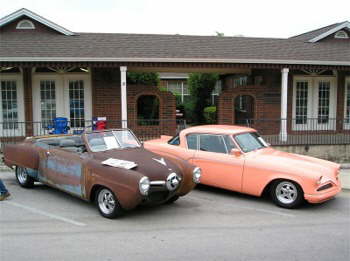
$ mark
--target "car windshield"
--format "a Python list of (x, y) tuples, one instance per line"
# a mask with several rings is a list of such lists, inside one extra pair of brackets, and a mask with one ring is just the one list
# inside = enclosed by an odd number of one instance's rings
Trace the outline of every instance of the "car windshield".
[(248, 152), (263, 148), (268, 147), (268, 145), (258, 133), (254, 132), (249, 132), (247, 133), (239, 134), (235, 136), (235, 139), (241, 148), (245, 153)]
[(142, 146), (138, 140), (133, 134), (133, 133), (128, 130), (114, 130), (112, 131), (99, 132), (87, 133), (86, 135), (89, 146), (92, 152), (96, 152), (105, 151), (113, 149), (134, 148)]

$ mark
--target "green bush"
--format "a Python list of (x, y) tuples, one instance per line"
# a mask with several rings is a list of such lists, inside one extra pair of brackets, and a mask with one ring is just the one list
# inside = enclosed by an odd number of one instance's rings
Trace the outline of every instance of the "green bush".
[(195, 124), (202, 124), (207, 122), (204, 116), (204, 108), (210, 105), (211, 94), (215, 87), (216, 83), (218, 79), (218, 75), (214, 73), (190, 73), (188, 81), (189, 89), (191, 96), (192, 100), (191, 101), (191, 105), (188, 105), (188, 109), (191, 110), (192, 119)]
[(148, 73), (130, 72), (128, 72), (127, 75), (127, 82), (130, 84), (135, 84), (151, 86), (158, 86), (160, 81), (159, 74), (157, 73), (152, 72)]
[(215, 124), (217, 122), (216, 113), (216, 106), (209, 106), (204, 109), (204, 116), (207, 124)]

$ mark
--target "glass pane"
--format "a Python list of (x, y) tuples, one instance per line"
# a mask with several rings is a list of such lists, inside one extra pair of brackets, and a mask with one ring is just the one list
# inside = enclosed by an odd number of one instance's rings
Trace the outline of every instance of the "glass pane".
[(16, 82), (14, 81), (1, 81), (1, 90), (2, 106), (3, 128), (4, 129), (18, 129), (18, 116), (17, 97), (17, 93)]
[(198, 146), (197, 145), (197, 139), (198, 135), (196, 134), (192, 134), (187, 136), (186, 137), (188, 148), (188, 149), (192, 149), (197, 150)]
[(70, 81), (69, 84), (69, 103), (70, 109), (69, 107), (70, 115), (71, 127), (85, 127), (85, 119), (84, 92), (84, 88), (83, 81), (81, 80), (78, 80), (74, 81)]
[(296, 116), (295, 114), (296, 120), (296, 124), (306, 124), (307, 120), (308, 106), (308, 82), (306, 81), (298, 81), (296, 84)]
[(350, 82), (348, 82), (347, 85), (347, 89), (346, 104), (346, 115), (345, 113), (346, 118), (345, 121), (346, 123), (350, 123)]
[(326, 81), (322, 81), (320, 82), (319, 83), (319, 88), (318, 95), (319, 93), (318, 100), (318, 123), (328, 123), (329, 119), (329, 114), (330, 94), (330, 83), (329, 81), (325, 82)]
[(43, 80), (41, 81), (40, 82), (40, 106), (41, 114), (42, 128), (47, 128), (47, 126), (52, 124), (52, 120), (56, 117), (56, 104), (55, 81), (51, 80)]
[(213, 152), (220, 153), (227, 153), (224, 141), (222, 137), (223, 136), (213, 135), (200, 135), (200, 150), (203, 151)]

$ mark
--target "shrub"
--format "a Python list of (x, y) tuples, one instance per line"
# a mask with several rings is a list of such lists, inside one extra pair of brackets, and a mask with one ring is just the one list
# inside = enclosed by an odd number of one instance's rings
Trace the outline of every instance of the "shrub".
[(204, 108), (204, 115), (206, 122), (206, 123), (211, 124), (215, 124), (217, 119), (216, 118), (216, 106), (211, 106)]

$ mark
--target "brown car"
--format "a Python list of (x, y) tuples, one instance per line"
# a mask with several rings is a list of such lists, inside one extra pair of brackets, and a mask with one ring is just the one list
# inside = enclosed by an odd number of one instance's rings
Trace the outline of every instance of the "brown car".
[(4, 161), (7, 166), (16, 168), (16, 177), (19, 184), (23, 187), (33, 187), (35, 181), (38, 181), (88, 201), (95, 201), (101, 215), (108, 218), (113, 218), (119, 215), (125, 210), (130, 210), (141, 204), (152, 203), (171, 203), (192, 190), (199, 181), (201, 170), (179, 159), (163, 157), (146, 150), (130, 130), (126, 129), (117, 129), (94, 132), (86, 132), (81, 135), (66, 135), (30, 137), (23, 142), (18, 144), (4, 146)]

